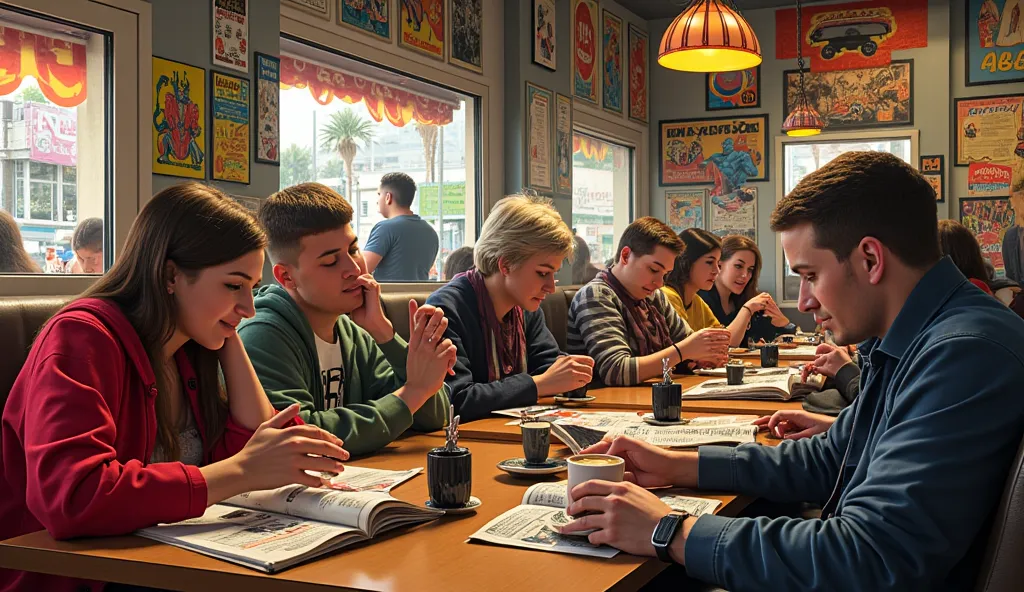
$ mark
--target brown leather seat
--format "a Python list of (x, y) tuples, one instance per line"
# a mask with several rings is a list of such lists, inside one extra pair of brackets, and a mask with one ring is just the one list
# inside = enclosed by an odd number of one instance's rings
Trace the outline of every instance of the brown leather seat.
[(407, 341), (409, 338), (409, 322), (408, 303), (410, 299), (415, 299), (418, 305), (422, 305), (430, 293), (428, 292), (421, 292), (417, 293), (385, 293), (381, 294), (382, 306), (385, 314), (392, 323), (395, 329), (397, 334)]
[(55, 297), (12, 297), (0, 298), (0, 374), (0, 408), (1, 410), (24, 363), (35, 336), (48, 319), (72, 297), (53, 296)]

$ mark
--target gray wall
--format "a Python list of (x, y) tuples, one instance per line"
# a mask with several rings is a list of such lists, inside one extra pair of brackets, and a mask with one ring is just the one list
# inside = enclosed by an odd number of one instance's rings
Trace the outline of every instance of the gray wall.
[[(210, 104), (209, 71), (214, 67), (212, 61), (212, 2), (208, 0), (151, 0), (153, 21), (153, 56), (174, 60), (205, 69), (207, 78), (207, 120), (204, 124), (204, 151), (210, 156), (209, 115)], [(250, 79), (250, 92), (255, 92), (253, 54), (257, 52), (277, 56), (280, 49), (280, 13), (279, 2), (264, 0), (251, 0), (249, 4), (249, 45), (250, 65), (248, 74), (220, 67), (214, 69)], [(279, 189), (279, 170), (277, 166), (251, 162), (250, 185), (229, 182), (211, 181), (212, 171), (208, 161), (206, 182), (230, 194), (265, 198)], [(153, 193), (188, 179), (153, 174)], [(174, 27), (161, 27), (160, 23), (174, 23)]]
[[(658, 121), (663, 120), (708, 116), (719, 117), (731, 115), (768, 114), (768, 146), (771, 153), (767, 182), (750, 183), (758, 190), (758, 218), (757, 239), (764, 261), (759, 283), (761, 288), (776, 295), (776, 272), (780, 265), (776, 237), (769, 228), (768, 221), (778, 197), (776, 193), (776, 179), (780, 172), (773, 139), (782, 134), (780, 129), (784, 119), (782, 89), (782, 71), (797, 68), (796, 60), (775, 60), (775, 9), (743, 11), (758, 36), (764, 59), (761, 69), (761, 108), (710, 112), (705, 111), (705, 75), (672, 71), (657, 65), (657, 46), (671, 19), (650, 22), (651, 54), (651, 215), (665, 219), (665, 188), (658, 185), (659, 132)], [(926, 48), (893, 52), (893, 59), (914, 59), (914, 128), (920, 130), (920, 154), (946, 154), (947, 168), (949, 164), (949, 115), (951, 107), (949, 70), (950, 30), (949, 0), (929, 0), (929, 40)], [(947, 217), (947, 204), (939, 204), (940, 217)], [(959, 62), (962, 80), (963, 57)], [(888, 128), (894, 131), (908, 128)], [(965, 31), (959, 26), (960, 36)]]

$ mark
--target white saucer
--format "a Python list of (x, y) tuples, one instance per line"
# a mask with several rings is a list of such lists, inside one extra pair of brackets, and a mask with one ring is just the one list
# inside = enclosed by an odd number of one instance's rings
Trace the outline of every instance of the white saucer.
[(465, 506), (456, 508), (439, 508), (434, 506), (432, 502), (428, 499), (425, 503), (425, 506), (432, 509), (438, 509), (444, 511), (445, 514), (458, 515), (475, 512), (482, 504), (481, 500), (475, 496), (471, 496), (468, 503)]
[(567, 407), (581, 407), (592, 401), (596, 400), (596, 397), (588, 395), (588, 396), (572, 398), (573, 397), (559, 396), (554, 397), (555, 402), (563, 405)]
[(553, 474), (567, 470), (567, 463), (565, 459), (553, 458), (548, 458), (545, 463), (535, 465), (527, 464), (524, 457), (503, 460), (497, 464), (497, 468), (512, 474), (535, 475), (546, 475)]
[(689, 423), (689, 419), (681, 418), (677, 421), (660, 421), (655, 419), (653, 413), (647, 413), (642, 416), (644, 422), (651, 425), (662, 426), (667, 426), (684, 425)]

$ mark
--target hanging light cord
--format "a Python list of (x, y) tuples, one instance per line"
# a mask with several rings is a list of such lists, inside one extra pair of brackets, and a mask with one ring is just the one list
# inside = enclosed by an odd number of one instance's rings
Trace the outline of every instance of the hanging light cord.
[(797, 0), (796, 7), (797, 29), (798, 34), (797, 37), (798, 62), (799, 76), (799, 89), (801, 104), (805, 107), (809, 104), (805, 93), (804, 74), (804, 63), (802, 51), (802, 43), (803, 39), (802, 32), (802, 8), (800, 0)]

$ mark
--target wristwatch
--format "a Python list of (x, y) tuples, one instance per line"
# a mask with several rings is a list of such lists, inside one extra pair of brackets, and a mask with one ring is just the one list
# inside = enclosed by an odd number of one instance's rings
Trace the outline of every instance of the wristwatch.
[(685, 511), (673, 511), (661, 519), (654, 530), (651, 541), (660, 560), (669, 563), (673, 562), (669, 552), (669, 548), (674, 538), (679, 531), (685, 519), (691, 515)]

